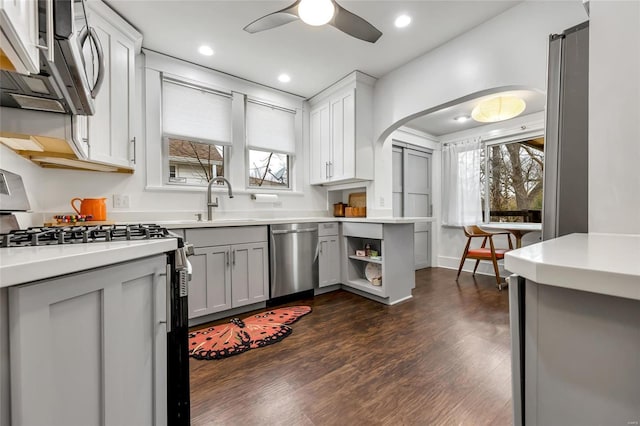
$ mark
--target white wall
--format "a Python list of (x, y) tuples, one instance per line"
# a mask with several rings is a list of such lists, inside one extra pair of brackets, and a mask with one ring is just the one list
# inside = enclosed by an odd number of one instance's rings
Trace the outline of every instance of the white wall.
[[(137, 139), (137, 156), (139, 160), (134, 175), (83, 171), (43, 169), (24, 159), (2, 145), (0, 149), (0, 167), (21, 174), (30, 197), (32, 210), (43, 213), (32, 218), (37, 225), (38, 220), (49, 219), (55, 214), (72, 212), (69, 202), (72, 197), (91, 198), (108, 197), (108, 217), (117, 220), (137, 220), (146, 221), (180, 219), (194, 219), (196, 213), (206, 213), (206, 188), (164, 190), (148, 188), (147, 169), (145, 162), (145, 117), (142, 57), (138, 57), (136, 69), (136, 116), (134, 133)], [(226, 189), (216, 189), (221, 205), (213, 211), (217, 218), (228, 216), (290, 217), (327, 214), (326, 188), (309, 186), (308, 169), (308, 139), (306, 135), (308, 126), (308, 112), (304, 110), (300, 134), (305, 135), (299, 143), (299, 151), (295, 159), (295, 191), (269, 191), (279, 194), (279, 204), (257, 204), (250, 200), (250, 194), (261, 190), (246, 190), (244, 183), (244, 170), (232, 170), (235, 196), (232, 200), (226, 196)], [(228, 89), (252, 94), (255, 98), (294, 102), (293, 96), (193, 65), (192, 79), (208, 78), (222, 84), (226, 84)], [(112, 202), (113, 194), (124, 194), (130, 197), (130, 209), (114, 209)], [(241, 158), (233, 164), (242, 164), (244, 160), (242, 140), (240, 146), (232, 148), (231, 157)], [(31, 223), (21, 221), (20, 226), (27, 226)], [(302, 101), (298, 97), (297, 103), (302, 106)]]
[[(440, 47), (398, 68), (377, 81), (374, 92), (374, 136), (378, 143), (375, 149), (375, 204), (372, 209), (390, 212), (391, 188), (391, 153), (384, 146), (389, 135), (394, 129), (427, 111), (434, 111), (479, 92), (485, 92), (498, 87), (514, 87), (545, 90), (548, 37), (550, 33), (557, 33), (588, 19), (580, 1), (523, 2)], [(381, 148), (381, 140), (385, 142)]]
[(589, 78), (589, 232), (640, 234), (640, 14), (640, 1), (595, 1), (591, 0)]

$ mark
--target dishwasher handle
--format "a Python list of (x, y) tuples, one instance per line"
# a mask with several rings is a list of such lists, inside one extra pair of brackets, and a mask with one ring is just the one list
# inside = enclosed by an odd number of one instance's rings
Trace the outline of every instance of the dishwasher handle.
[(285, 230), (273, 230), (270, 232), (274, 235), (287, 234), (301, 233), (318, 232), (318, 228), (305, 228), (305, 229)]

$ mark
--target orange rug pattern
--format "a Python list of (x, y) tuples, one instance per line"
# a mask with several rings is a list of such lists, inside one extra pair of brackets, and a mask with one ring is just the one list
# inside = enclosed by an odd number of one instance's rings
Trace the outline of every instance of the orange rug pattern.
[(189, 333), (189, 355), (196, 359), (204, 360), (221, 359), (242, 353), (251, 349), (263, 347), (281, 341), (292, 333), (292, 328), (288, 326), (303, 316), (311, 312), (311, 306), (294, 306), (275, 309), (251, 316), (244, 319), (234, 318), (227, 324), (218, 325), (202, 329)]

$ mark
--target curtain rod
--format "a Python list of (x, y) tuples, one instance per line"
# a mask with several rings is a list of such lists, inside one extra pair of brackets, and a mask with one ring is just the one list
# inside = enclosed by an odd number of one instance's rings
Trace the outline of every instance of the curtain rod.
[(247, 102), (252, 103), (263, 106), (272, 108), (278, 110), (279, 110), (293, 114), (296, 114), (297, 112), (298, 111), (279, 106), (263, 101), (252, 98), (251, 98), (247, 96)]

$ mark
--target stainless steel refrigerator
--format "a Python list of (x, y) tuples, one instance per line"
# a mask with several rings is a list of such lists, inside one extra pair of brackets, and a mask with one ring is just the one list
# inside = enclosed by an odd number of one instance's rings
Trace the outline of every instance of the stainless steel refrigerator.
[[(571, 233), (588, 232), (588, 56), (589, 32), (588, 21), (558, 34), (550, 35), (549, 43), (546, 132), (545, 137), (544, 194), (543, 205), (543, 239), (547, 240)], [(525, 300), (525, 279), (512, 274), (509, 278), (509, 297), (512, 367), (513, 421), (515, 426), (526, 425), (527, 410), (535, 410), (535, 403), (528, 406), (525, 397), (527, 364), (532, 362), (526, 353), (525, 330), (526, 309)]]
[(549, 45), (545, 149), (543, 215), (543, 241), (572, 233), (588, 231), (588, 99), (589, 29), (588, 21), (568, 29), (561, 34), (550, 35)]

